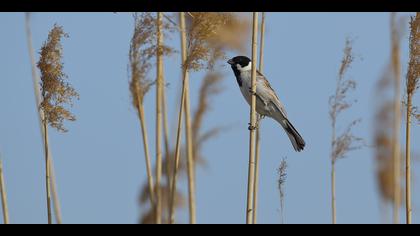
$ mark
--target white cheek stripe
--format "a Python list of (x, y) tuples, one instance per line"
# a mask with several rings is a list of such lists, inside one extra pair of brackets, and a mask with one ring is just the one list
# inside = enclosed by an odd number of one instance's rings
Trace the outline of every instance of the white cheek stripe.
[(236, 65), (238, 70), (241, 71), (250, 71), (252, 68), (252, 64), (250, 61), (249, 64), (247, 66), (243, 67), (240, 67), (242, 66), (238, 64)]

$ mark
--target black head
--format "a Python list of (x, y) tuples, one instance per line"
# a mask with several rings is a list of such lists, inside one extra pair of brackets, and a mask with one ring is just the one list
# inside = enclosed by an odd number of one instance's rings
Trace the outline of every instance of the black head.
[(245, 56), (236, 56), (226, 62), (231, 65), (231, 66), (239, 69), (240, 68), (244, 68), (250, 65), (251, 59)]

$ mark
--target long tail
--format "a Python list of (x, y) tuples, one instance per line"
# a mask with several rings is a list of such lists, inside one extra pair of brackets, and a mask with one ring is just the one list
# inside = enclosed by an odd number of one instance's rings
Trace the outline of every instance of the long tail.
[(287, 133), (288, 136), (295, 150), (295, 151), (299, 152), (303, 150), (305, 146), (305, 142), (301, 136), (288, 119), (285, 119), (286, 126), (283, 126), (283, 127)]
[(280, 117), (272, 117), (279, 123), (280, 123), (286, 132), (295, 150), (295, 151), (299, 152), (303, 150), (305, 146), (305, 142), (299, 133), (294, 127), (288, 119), (282, 116)]

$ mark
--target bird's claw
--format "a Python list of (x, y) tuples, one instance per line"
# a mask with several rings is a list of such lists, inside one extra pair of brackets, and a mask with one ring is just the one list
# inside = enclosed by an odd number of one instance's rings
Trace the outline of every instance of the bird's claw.
[(255, 96), (258, 94), (251, 89), (253, 88), (249, 88), (249, 90), (250, 94)]
[(255, 126), (254, 126), (249, 123), (249, 125), (248, 130), (253, 131), (251, 130), (255, 130), (259, 127)]

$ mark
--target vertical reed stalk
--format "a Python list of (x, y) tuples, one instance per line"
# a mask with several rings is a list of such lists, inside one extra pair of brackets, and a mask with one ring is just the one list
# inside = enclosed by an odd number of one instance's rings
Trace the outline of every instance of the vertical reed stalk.
[(411, 224), (412, 220), (411, 219), (412, 212), (411, 201), (411, 167), (410, 146), (410, 127), (411, 123), (412, 103), (412, 94), (408, 93), (407, 104), (407, 111), (406, 132), (406, 222), (407, 224)]
[[(335, 158), (331, 158), (331, 196), (332, 224), (336, 224), (336, 186), (335, 182), (336, 178), (335, 179), (336, 174), (335, 169)], [(331, 149), (333, 150), (335, 149), (336, 131), (336, 123), (335, 118), (332, 122), (332, 138)], [(339, 90), (337, 85), (336, 96), (337, 96)]]
[[(178, 120), (176, 137), (175, 156), (174, 163), (173, 176), (172, 176), (170, 209), (169, 208), (170, 216), (170, 223), (173, 224), (175, 223), (175, 201), (177, 182), (177, 175), (179, 163), (180, 156), (181, 142), (182, 120), (183, 112), (185, 103), (186, 91), (186, 87), (188, 80), (188, 74), (186, 69), (184, 66), (186, 62), (186, 58), (187, 56), (184, 50), (182, 50), (182, 70), (183, 84), (182, 88), (180, 106), (178, 116)], [(185, 20), (185, 13), (180, 11), (179, 16), (180, 20), (181, 42), (181, 47), (186, 46)]]
[(7, 197), (5, 184), (4, 179), (3, 168), (2, 159), (0, 159), (0, 189), (2, 205), (2, 209), (4, 224), (9, 224), (9, 217), (8, 210)]
[(410, 58), (409, 62), (407, 75), (406, 80), (407, 104), (406, 137), (406, 223), (411, 225), (412, 219), (411, 190), (411, 146), (410, 148), (411, 142), (410, 134), (411, 132), (411, 118), (413, 110), (412, 102), (412, 98), (416, 91), (416, 90), (420, 88), (420, 50), (419, 46), (420, 42), (420, 14), (418, 11), (415, 17), (411, 17), (410, 24), (410, 38), (409, 42), (410, 52)]
[(162, 13), (158, 11), (157, 16), (157, 75), (156, 98), (156, 186), (155, 184), (156, 192), (156, 223), (161, 225), (162, 206), (161, 189), (160, 187), (162, 171), (162, 154), (161, 150), (162, 130), (161, 128), (162, 124), (162, 108), (161, 110), (162, 102), (162, 82), (163, 60), (162, 61), (163, 54), (163, 50), (162, 45), (163, 41), (162, 22)]
[[(258, 119), (258, 121), (256, 133), (256, 147), (255, 170), (255, 174), (253, 200), (253, 224), (257, 224), (257, 212), (258, 198), (259, 172), (260, 150), (260, 119)], [(259, 61), (259, 72), (263, 74), (263, 51), (264, 47), (265, 25), (265, 12), (262, 12), (262, 17), (260, 33), (260, 40)]]
[(149, 151), (147, 127), (145, 119), (144, 109), (143, 105), (141, 101), (138, 101), (138, 105), (137, 109), (138, 109), (141, 127), (141, 129), (143, 140), (144, 151), (146, 166), (146, 170), (148, 179), (149, 197), (151, 205), (151, 207), (156, 209), (155, 202), (153, 174), (152, 171)]
[[(39, 108), (41, 103), (40, 86), (39, 87), (40, 80), (37, 74), (36, 69), (36, 65), (34, 51), (32, 44), (32, 40), (30, 24), (30, 20), (29, 13), (25, 13), (25, 24), (27, 40), (27, 44), (30, 58), (32, 75), (33, 84), (34, 92), (38, 114), (38, 117), (41, 135), (43, 138), (45, 135), (45, 139), (48, 141), (48, 133), (45, 132), (42, 122), (44, 119), (44, 115), (43, 111)], [(62, 222), (61, 209), (56, 184), (54, 168), (53, 162), (53, 158), (49, 146), (44, 144), (44, 147), (48, 148), (50, 165), (49, 163), (50, 170), (51, 188), (53, 196), (54, 210), (56, 221), (60, 225)], [(42, 141), (44, 142), (44, 137)], [(43, 151), (46, 152), (46, 150)]]
[(331, 167), (331, 192), (332, 216), (332, 224), (336, 224), (336, 194), (335, 173), (336, 175), (335, 168), (335, 162), (336, 161), (332, 160)]
[(401, 74), (400, 55), (400, 49), (397, 29), (396, 22), (396, 13), (391, 13), (392, 48), (392, 62), (394, 82), (395, 83), (394, 100), (394, 113), (393, 136), (393, 152), (394, 174), (394, 194), (393, 211), (393, 218), (394, 224), (399, 224), (399, 212), (401, 200), (400, 185), (401, 170), (400, 149), (399, 137), (400, 137), (401, 114), (400, 101)]
[[(195, 187), (195, 167), (193, 153), (193, 145), (192, 134), (191, 121), (190, 106), (189, 83), (189, 73), (187, 65), (183, 65), (185, 72), (184, 84), (185, 88), (185, 101), (184, 109), (185, 115), (185, 124), (187, 157), (187, 162), (188, 184), (188, 194), (189, 198), (188, 202), (189, 208), (189, 224), (196, 224), (196, 210)], [(187, 53), (186, 34), (184, 29), (181, 33), (181, 46), (183, 61), (186, 61)], [(185, 23), (181, 28), (185, 29)], [(181, 18), (185, 16), (182, 14)], [(181, 22), (186, 20), (184, 18)]]
[(50, 180), (50, 163), (49, 159), (48, 142), (47, 135), (46, 135), (48, 132), (47, 121), (45, 118), (43, 122), (44, 123), (44, 127), (45, 133), (44, 138), (45, 150), (45, 159), (46, 169), (45, 167), (46, 175), (46, 188), (47, 204), (48, 224), (52, 224), (52, 220), (51, 203), (51, 199)]
[(251, 89), (254, 95), (251, 97), (250, 120), (250, 125), (249, 129), (250, 133), (249, 146), (249, 157), (248, 180), (247, 202), (246, 221), (247, 224), (253, 224), (253, 217), (253, 194), (255, 177), (255, 141), (256, 119), (256, 95), (255, 97), (256, 89), (256, 63), (257, 59), (258, 21), (258, 12), (253, 12), (253, 21), (252, 44), (252, 70)]

